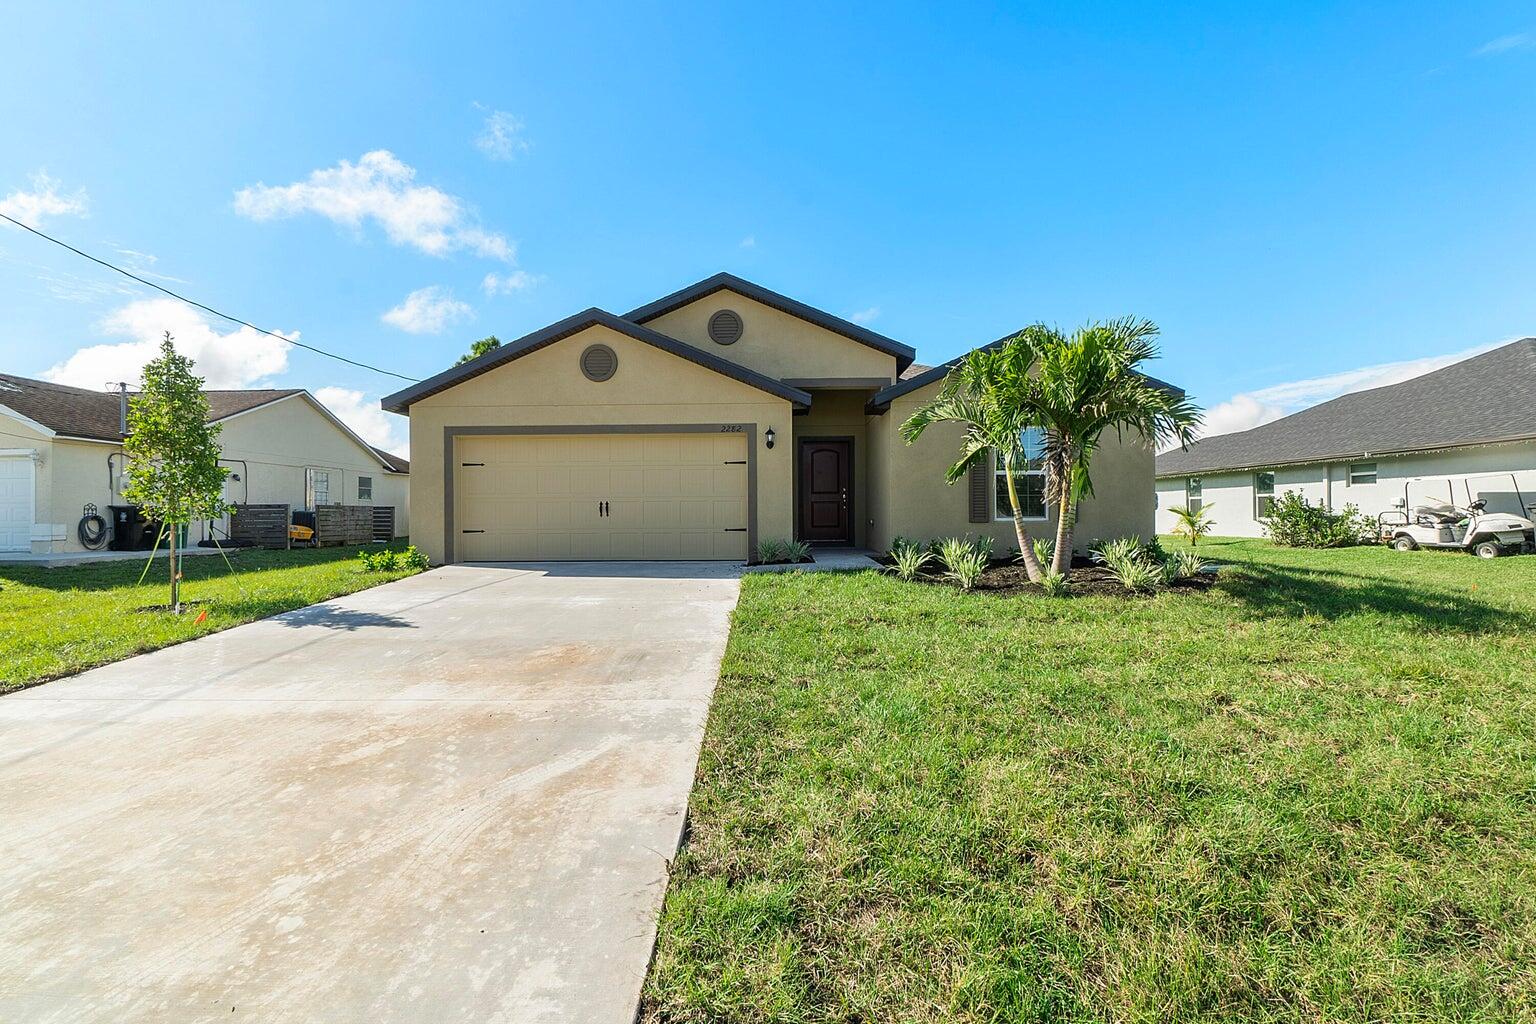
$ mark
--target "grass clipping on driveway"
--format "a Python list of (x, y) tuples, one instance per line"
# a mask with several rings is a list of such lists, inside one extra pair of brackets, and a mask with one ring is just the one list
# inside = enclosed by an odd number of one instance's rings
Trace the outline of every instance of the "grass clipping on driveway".
[(362, 572), (355, 546), (285, 551), (242, 549), (228, 551), (230, 566), (216, 554), (191, 555), (183, 561), (183, 598), (193, 604), (180, 616), (144, 608), (167, 603), (167, 562), (158, 557), (140, 586), (137, 581), (144, 570), (144, 561), (111, 561), (70, 567), (0, 566), (0, 693), (26, 686), (408, 576), (415, 571)]
[(1239, 561), (1216, 589), (1139, 601), (973, 595), (874, 575), (753, 575), (745, 579), (691, 803), (691, 832), (669, 889), (642, 1016), (645, 1021), (798, 1021), (1533, 1020), (1536, 986), (1536, 557), (1480, 561), (1462, 554), (1283, 550), (1257, 541), (1202, 544), (1207, 555)]

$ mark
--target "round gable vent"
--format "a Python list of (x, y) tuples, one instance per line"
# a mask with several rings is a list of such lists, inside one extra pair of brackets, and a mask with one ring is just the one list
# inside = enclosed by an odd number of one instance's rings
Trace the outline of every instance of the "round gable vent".
[(712, 315), (708, 323), (708, 332), (711, 339), (718, 344), (729, 345), (738, 341), (743, 336), (744, 326), (741, 317), (734, 310), (722, 309)]
[(593, 343), (584, 350), (580, 358), (580, 367), (585, 377), (595, 382), (607, 381), (615, 375), (618, 362), (616, 353), (606, 345)]

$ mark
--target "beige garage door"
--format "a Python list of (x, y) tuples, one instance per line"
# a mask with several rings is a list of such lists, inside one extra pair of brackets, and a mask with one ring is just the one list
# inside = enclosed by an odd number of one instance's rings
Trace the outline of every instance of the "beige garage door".
[(454, 534), (456, 560), (462, 561), (583, 560), (631, 559), (746, 560), (747, 494), (746, 440), (742, 434), (681, 433), (677, 434), (522, 435), (458, 437), (455, 447)]

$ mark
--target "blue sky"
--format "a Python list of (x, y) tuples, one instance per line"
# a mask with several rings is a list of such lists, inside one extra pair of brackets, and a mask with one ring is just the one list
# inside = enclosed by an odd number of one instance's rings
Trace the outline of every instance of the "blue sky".
[[(1192, 391), (1225, 430), (1437, 364), (1452, 355), (1536, 332), (1536, 178), (1536, 6), (1530, 3), (1189, 5), (867, 5), (481, 5), (265, 5), (31, 5), (10, 11), (0, 54), (0, 206), (82, 247), (165, 278), (167, 285), (256, 323), (417, 378), (441, 369), (484, 333), (511, 339), (590, 304), (620, 312), (723, 268), (906, 341), (932, 363), (1037, 319), (1065, 325), (1134, 312), (1161, 324), (1165, 357), (1154, 370)], [(368, 435), (398, 448), (404, 433), (376, 404), (397, 382), (211, 323), (9, 227), (0, 231), (0, 369), (95, 386), (132, 372), (158, 330), (172, 328), (219, 384), (304, 386), (323, 394)]]

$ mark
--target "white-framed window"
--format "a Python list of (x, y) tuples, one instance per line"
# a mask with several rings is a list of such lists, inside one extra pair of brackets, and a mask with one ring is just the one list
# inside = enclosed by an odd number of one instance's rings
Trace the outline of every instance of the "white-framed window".
[(1270, 514), (1274, 505), (1275, 473), (1271, 471), (1261, 471), (1254, 474), (1255, 519), (1259, 519)]
[(1350, 464), (1348, 468), (1348, 486), (1371, 484), (1377, 483), (1377, 463), (1366, 463)]
[[(1022, 434), (1024, 453), (1024, 465), (1014, 468), (1013, 475), (1022, 514), (1027, 519), (1047, 519), (1046, 507), (1045, 434), (1038, 428), (1027, 428)], [(995, 518), (999, 520), (1012, 520), (1012, 508), (1008, 491), (1008, 473), (1004, 467), (1002, 455), (998, 452), (995, 463), (995, 485), (994, 508)]]
[(1201, 477), (1195, 476), (1186, 478), (1185, 489), (1185, 507), (1192, 513), (1198, 512), (1203, 505)]
[(330, 480), (330, 471), (325, 469), (305, 468), (305, 501), (307, 510), (314, 510), (318, 505), (331, 503)]
[(366, 501), (371, 502), (373, 498), (372, 477), (360, 475), (357, 480), (357, 499), (360, 501)]

